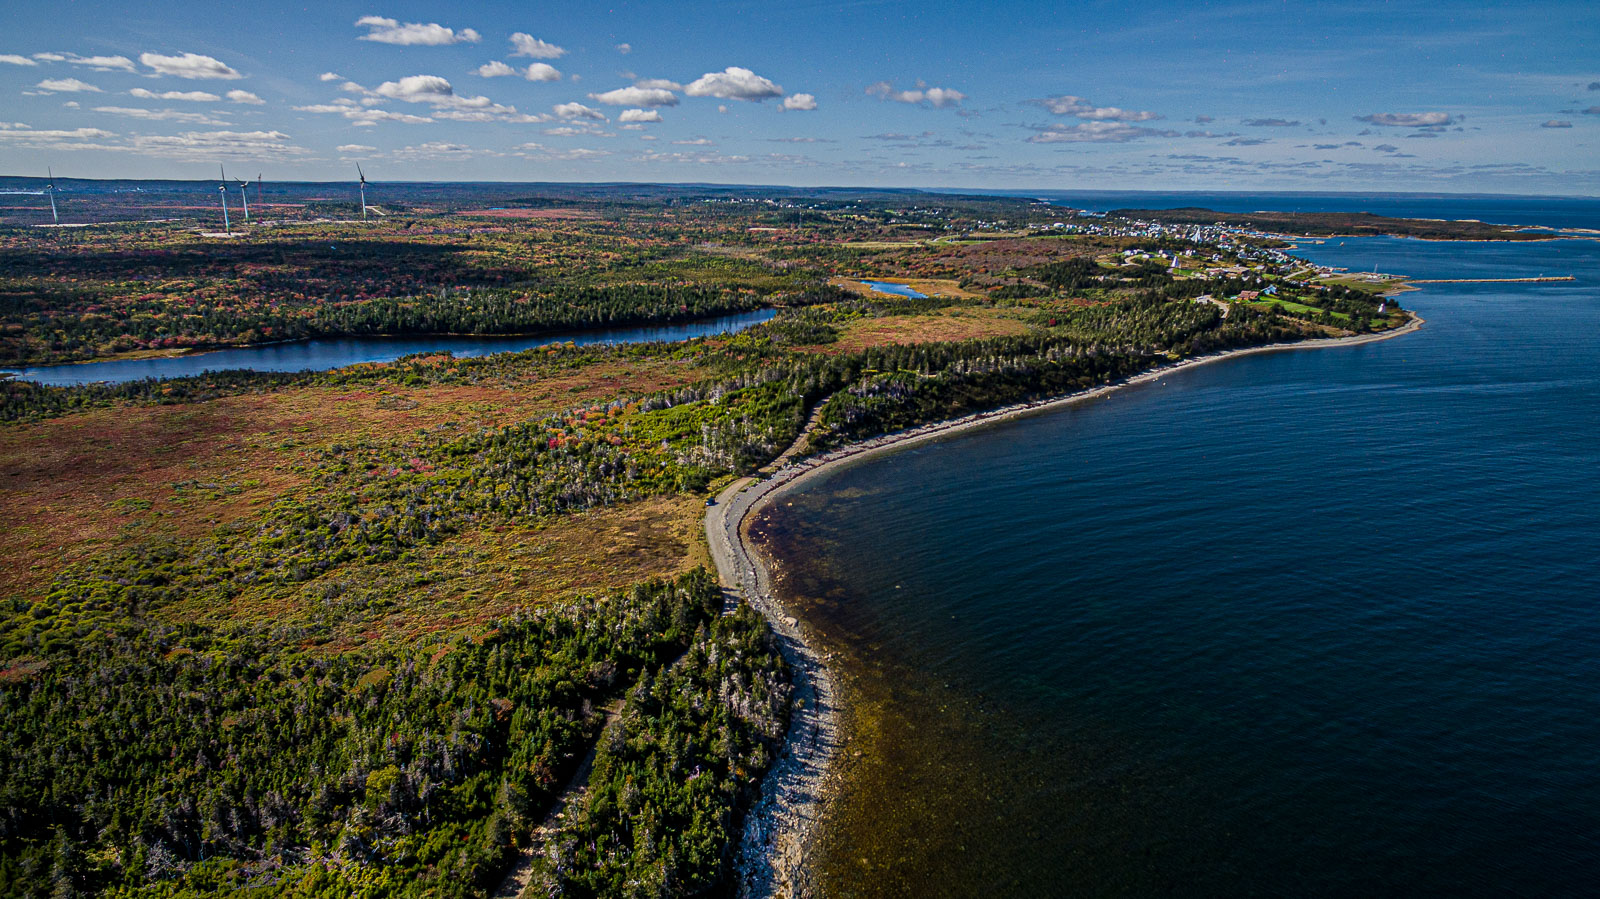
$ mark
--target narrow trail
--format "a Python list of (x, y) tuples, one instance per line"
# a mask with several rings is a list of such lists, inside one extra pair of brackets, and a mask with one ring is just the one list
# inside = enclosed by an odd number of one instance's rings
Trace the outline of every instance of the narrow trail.
[(532, 831), (529, 845), (521, 850), (515, 863), (492, 895), (493, 899), (518, 899), (527, 888), (533, 873), (534, 861), (543, 849), (547, 839), (559, 829), (567, 811), (585, 795), (599, 746), (619, 718), (624, 707), (624, 698), (617, 698), (604, 709), (604, 721), (596, 740), (570, 780), (558, 796), (541, 824)]

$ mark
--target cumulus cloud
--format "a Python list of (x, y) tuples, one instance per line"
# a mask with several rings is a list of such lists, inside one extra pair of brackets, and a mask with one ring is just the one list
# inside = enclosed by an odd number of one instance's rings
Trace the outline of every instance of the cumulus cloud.
[(637, 124), (644, 123), (657, 123), (663, 121), (659, 112), (654, 109), (647, 110), (643, 109), (629, 109), (623, 111), (619, 116), (619, 121), (623, 123)]
[(526, 33), (518, 32), (511, 35), (510, 39), (513, 49), (511, 55), (536, 59), (555, 59), (564, 56), (567, 51), (563, 48), (534, 37)]
[(558, 81), (561, 77), (561, 72), (548, 63), (536, 62), (529, 65), (524, 73), (525, 80), (540, 82)]
[(226, 98), (231, 102), (247, 105), (264, 105), (265, 101), (252, 92), (237, 89), (227, 92)]
[(588, 95), (591, 99), (607, 105), (645, 107), (651, 108), (677, 105), (679, 101), (676, 95), (668, 89), (631, 86), (600, 93), (592, 93)]
[(1549, 120), (1541, 124), (1541, 128), (1557, 129), (1572, 128), (1572, 122), (1559, 120)]
[(231, 67), (213, 57), (192, 53), (185, 53), (179, 56), (170, 56), (151, 53), (142, 53), (139, 62), (160, 75), (168, 75), (193, 80), (239, 80), (243, 75)]
[(11, 54), (0, 54), (0, 63), (22, 66), (37, 66), (37, 62), (21, 55)]
[(342, 80), (343, 76), (330, 71), (322, 73), (319, 77), (319, 81), (324, 82), (329, 82)]
[(784, 92), (780, 86), (746, 68), (731, 66), (721, 72), (704, 74), (684, 88), (686, 95), (697, 97), (709, 97), (757, 102), (782, 96)]
[(1112, 106), (1103, 107), (1097, 106), (1084, 97), (1069, 95), (1059, 95), (1029, 102), (1043, 107), (1055, 115), (1072, 116), (1085, 120), (1098, 121), (1140, 122), (1162, 118), (1159, 114), (1149, 111), (1128, 110)]
[(481, 39), (480, 34), (471, 28), (464, 28), (459, 31), (434, 23), (401, 23), (394, 19), (370, 15), (359, 18), (354, 24), (358, 27), (365, 27), (369, 32), (357, 39), (401, 46), (441, 46), (462, 43), (475, 43)]
[(630, 44), (626, 43), (620, 43), (615, 46), (615, 49), (621, 54), (626, 55), (632, 52), (632, 48)]
[(1257, 127), (1294, 127), (1303, 124), (1298, 120), (1288, 120), (1280, 118), (1256, 118), (1252, 119), (1243, 120), (1242, 124), (1246, 126)]
[(607, 117), (599, 111), (576, 102), (570, 102), (553, 106), (553, 111), (557, 117), (566, 120), (581, 119), (603, 121), (608, 121)]
[(190, 102), (219, 102), (222, 98), (217, 94), (201, 91), (174, 91), (156, 92), (141, 88), (135, 88), (128, 92), (130, 96), (143, 99)]
[(1450, 114), (1443, 112), (1424, 112), (1420, 113), (1378, 113), (1355, 117), (1357, 121), (1367, 122), (1375, 125), (1397, 127), (1440, 127), (1453, 124), (1455, 120)]
[(657, 89), (673, 91), (679, 91), (684, 89), (682, 84), (676, 82), (669, 79), (655, 78), (648, 78), (646, 79), (639, 79), (634, 82), (635, 87), (647, 89)]
[(965, 94), (957, 90), (940, 87), (928, 87), (925, 82), (918, 81), (913, 89), (897, 90), (887, 80), (870, 85), (866, 89), (866, 93), (886, 100), (914, 105), (926, 104), (935, 108), (946, 108), (958, 106), (967, 98)]
[(487, 78), (511, 76), (518, 74), (517, 69), (501, 61), (492, 61), (480, 66), (477, 70), (477, 74), (481, 77)]
[(93, 107), (95, 112), (151, 121), (172, 121), (192, 124), (226, 126), (232, 123), (202, 113), (182, 112), (170, 109), (154, 110), (139, 108), (109, 106)]
[(784, 98), (782, 106), (783, 110), (802, 111), (815, 111), (818, 107), (815, 96), (808, 93), (796, 93)]
[(415, 75), (403, 77), (397, 81), (385, 82), (379, 85), (374, 91), (378, 95), (407, 102), (446, 102), (455, 95), (451, 83), (443, 77), (431, 75)]
[(337, 146), (336, 151), (345, 155), (366, 155), (374, 152), (378, 149), (372, 146), (357, 144), (348, 144)]
[(1028, 138), (1028, 142), (1041, 144), (1060, 143), (1104, 142), (1119, 143), (1146, 137), (1178, 137), (1180, 132), (1142, 127), (1114, 121), (1087, 121), (1073, 126), (1053, 125)]
[(37, 90), (48, 93), (63, 92), (102, 92), (100, 88), (94, 85), (86, 83), (74, 78), (65, 79), (47, 79), (40, 82), (36, 85)]

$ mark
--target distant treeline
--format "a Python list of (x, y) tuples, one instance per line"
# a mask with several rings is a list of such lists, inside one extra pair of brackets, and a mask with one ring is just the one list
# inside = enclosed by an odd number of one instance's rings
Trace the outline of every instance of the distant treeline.
[(1366, 213), (1325, 212), (1321, 213), (1270, 212), (1228, 213), (1193, 207), (1160, 210), (1142, 209), (1115, 209), (1108, 215), (1178, 224), (1210, 225), (1220, 223), (1225, 225), (1288, 234), (1314, 236), (1361, 236), (1392, 235), (1434, 240), (1538, 240), (1550, 236), (1521, 230), (1508, 226), (1470, 221), (1445, 221), (1393, 218)]

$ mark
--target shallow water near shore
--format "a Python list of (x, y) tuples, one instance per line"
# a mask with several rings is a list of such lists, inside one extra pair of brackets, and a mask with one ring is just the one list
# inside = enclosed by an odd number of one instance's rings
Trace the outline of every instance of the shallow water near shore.
[(783, 497), (756, 525), (778, 556), (780, 584), (835, 658), (852, 738), (840, 762), (845, 791), (822, 828), (815, 865), (828, 896), (1378, 894), (1583, 895), (1600, 865), (1600, 609), (1600, 243), (1454, 244), (1366, 238), (1301, 251), (1319, 262), (1433, 278), (1575, 274), (1575, 283), (1436, 285), (1400, 298), (1429, 320), (1422, 332), (1363, 346), (1247, 356), (1189, 370), (1078, 407), (998, 425), (836, 470)]

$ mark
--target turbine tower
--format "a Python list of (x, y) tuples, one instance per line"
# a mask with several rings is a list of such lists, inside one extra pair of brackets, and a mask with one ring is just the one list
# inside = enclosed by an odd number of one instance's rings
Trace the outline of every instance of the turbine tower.
[(59, 216), (54, 196), (56, 189), (53, 180), (53, 170), (47, 167), (48, 181), (46, 192), (49, 197), (54, 224), (59, 226)]
[(241, 200), (244, 212), (245, 223), (248, 225), (250, 221), (250, 213), (248, 204), (247, 193), (248, 183), (241, 179), (236, 179), (241, 193)]
[(225, 171), (221, 165), (219, 165), (219, 171), (223, 180), (219, 186), (219, 198), (221, 202), (225, 228), (225, 232), (231, 236), (231, 227), (228, 216), (228, 209), (226, 201), (227, 189)]
[(359, 180), (359, 184), (361, 204), (362, 220), (363, 222), (367, 221), (367, 205), (365, 199), (365, 188), (366, 180), (359, 164), (357, 164)]

